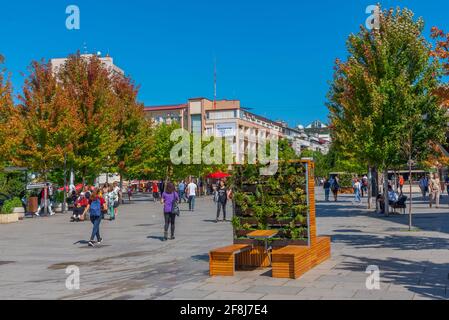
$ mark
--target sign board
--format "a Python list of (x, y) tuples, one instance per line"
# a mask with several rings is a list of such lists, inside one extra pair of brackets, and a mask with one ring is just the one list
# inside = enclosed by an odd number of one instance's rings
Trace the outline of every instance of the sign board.
[(216, 137), (222, 138), (223, 137), (231, 137), (236, 136), (236, 123), (220, 123), (216, 124)]
[(28, 190), (42, 189), (46, 187), (47, 183), (35, 183), (33, 184), (28, 184), (26, 188)]

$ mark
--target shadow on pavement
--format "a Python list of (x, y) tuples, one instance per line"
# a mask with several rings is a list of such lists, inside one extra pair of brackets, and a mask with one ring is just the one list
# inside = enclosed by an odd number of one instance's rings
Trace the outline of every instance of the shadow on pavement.
[(340, 264), (339, 268), (356, 272), (360, 272), (360, 270), (365, 270), (367, 266), (378, 266), (381, 272), (380, 277), (381, 282), (404, 287), (409, 291), (424, 297), (434, 299), (449, 299), (449, 292), (446, 292), (446, 287), (449, 282), (448, 278), (449, 268), (449, 264), (445, 263), (440, 264), (427, 261), (413, 261), (397, 258), (390, 258), (386, 260), (374, 259), (344, 255), (347, 259)]
[(164, 237), (160, 236), (148, 236), (147, 239), (153, 239), (163, 241), (165, 240)]

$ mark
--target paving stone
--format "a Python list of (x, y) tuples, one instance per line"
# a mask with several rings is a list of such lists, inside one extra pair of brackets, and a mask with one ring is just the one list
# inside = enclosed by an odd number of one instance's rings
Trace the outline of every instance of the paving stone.
[(280, 286), (251, 286), (247, 291), (247, 292), (252, 293), (263, 293), (268, 294), (287, 295), (295, 295), (299, 293), (303, 288), (296, 287)]
[[(245, 271), (237, 271), (234, 277), (209, 277), (209, 250), (234, 243), (231, 224), (219, 224), (211, 223), (215, 209), (211, 198), (199, 198), (196, 212), (192, 214), (183, 211), (177, 222), (177, 237), (176, 241), (160, 242), (163, 221), (160, 204), (148, 202), (143, 198), (133, 204), (121, 206), (118, 220), (114, 223), (104, 222), (101, 227), (106, 242), (99, 248), (89, 248), (79, 241), (90, 236), (91, 223), (70, 224), (68, 215), (59, 215), (46, 219), (29, 219), (14, 225), (0, 226), (0, 299), (91, 299), (191, 299), (195, 300), (210, 299), (232, 300), (241, 299), (296, 299), (300, 300), (339, 299), (371, 300), (382, 299), (449, 299), (449, 281), (449, 215), (447, 210), (429, 210), (425, 203), (415, 200), (416, 224), (422, 231), (411, 234), (405, 231), (409, 219), (405, 216), (386, 218), (371, 213), (364, 208), (351, 205), (352, 196), (342, 196), (338, 203), (319, 203), (317, 209), (318, 234), (332, 235), (332, 258), (308, 272), (299, 279), (272, 279), (268, 268)], [(69, 265), (79, 265), (81, 272), (81, 291), (71, 292), (65, 289), (65, 268)], [(378, 265), (381, 272), (381, 291), (368, 291), (365, 284), (369, 274), (365, 273), (368, 265)], [(318, 189), (317, 198), (322, 197), (322, 190)], [(3, 265), (1, 261), (13, 261)], [(182, 203), (181, 211), (187, 207)]]
[(221, 291), (223, 292), (216, 292), (212, 293), (204, 298), (204, 300), (258, 300), (262, 298), (262, 297), (266, 295), (262, 293), (241, 293), (237, 294), (234, 292), (227, 292)]

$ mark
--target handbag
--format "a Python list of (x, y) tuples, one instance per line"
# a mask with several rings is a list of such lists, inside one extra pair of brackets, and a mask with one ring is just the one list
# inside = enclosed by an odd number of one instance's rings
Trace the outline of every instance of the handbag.
[(171, 213), (176, 215), (179, 216), (180, 216), (180, 211), (179, 207), (178, 202), (176, 199), (175, 193), (173, 196), (174, 198), (172, 204), (172, 206)]

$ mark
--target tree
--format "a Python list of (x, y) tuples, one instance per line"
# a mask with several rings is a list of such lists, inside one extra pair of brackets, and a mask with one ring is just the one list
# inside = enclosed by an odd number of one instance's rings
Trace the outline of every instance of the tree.
[(118, 100), (116, 112), (117, 112), (115, 127), (120, 143), (116, 151), (114, 159), (116, 169), (122, 179), (127, 176), (138, 176), (148, 175), (151, 171), (145, 170), (145, 160), (151, 157), (150, 151), (153, 140), (151, 129), (151, 123), (145, 118), (143, 105), (137, 102), (138, 89), (130, 78), (118, 75), (113, 77), (113, 90)]
[[(420, 18), (416, 20), (410, 9), (380, 10), (380, 29), (367, 30), (363, 25), (357, 35), (351, 34), (347, 42), (349, 57), (346, 63), (337, 59), (334, 78), (328, 97), (328, 104), (336, 148), (343, 153), (354, 154), (369, 167), (376, 167), (384, 171), (384, 196), (387, 200), (388, 171), (390, 167), (405, 163), (407, 156), (403, 151), (403, 142), (408, 140), (410, 133), (414, 142), (413, 154), (415, 158), (424, 157), (433, 151), (430, 145), (430, 141), (438, 142), (444, 140), (444, 130), (446, 123), (445, 114), (433, 93), (438, 86), (439, 64), (430, 58), (430, 46), (423, 36), (424, 21)], [(385, 201), (387, 215), (389, 201)]]
[(12, 94), (12, 87), (9, 76), (6, 70), (3, 66), (4, 61), (4, 57), (0, 54), (0, 150), (3, 150), (0, 154), (0, 168), (8, 162), (11, 162), (11, 158), (16, 154), (17, 148), (20, 144), (20, 140), (23, 135), (23, 126), (18, 115), (18, 111), (14, 104)]
[(30, 75), (25, 81), (23, 88), (23, 94), (19, 96), (20, 103), (19, 108), (20, 122), (24, 129), (24, 133), (21, 137), (20, 146), (17, 153), (18, 157), (16, 162), (33, 170), (40, 173), (46, 181), (49, 170), (62, 166), (65, 154), (69, 153), (73, 155), (73, 150), (74, 140), (80, 132), (81, 127), (77, 111), (74, 107), (74, 105), (69, 102), (65, 93), (57, 84), (57, 80), (53, 75), (52, 67), (50, 63), (46, 63), (32, 62), (30, 69)]
[(73, 157), (69, 159), (75, 170), (79, 172), (83, 178), (85, 184), (87, 179), (94, 179), (101, 173), (108, 161), (114, 162), (117, 150), (122, 143), (116, 128), (121, 110), (120, 105), (121, 100), (116, 95), (113, 90), (113, 82), (111, 73), (96, 56), (86, 57), (78, 53), (68, 57), (67, 61), (58, 72), (56, 76), (59, 84), (67, 96), (68, 104), (73, 105), (77, 113), (76, 117), (81, 120), (80, 133), (74, 146)]

